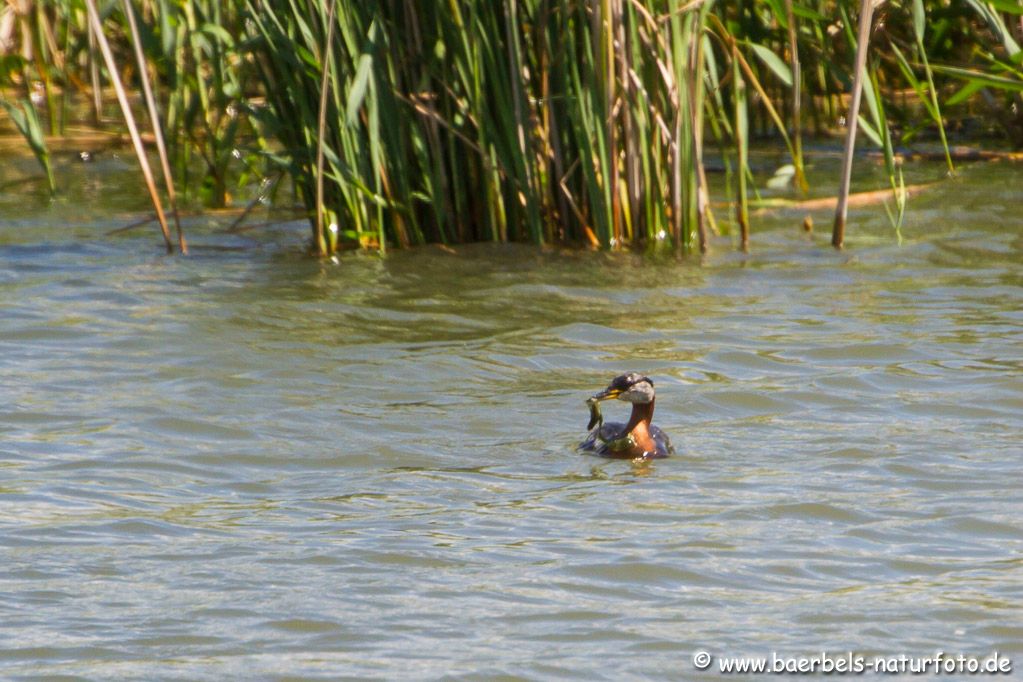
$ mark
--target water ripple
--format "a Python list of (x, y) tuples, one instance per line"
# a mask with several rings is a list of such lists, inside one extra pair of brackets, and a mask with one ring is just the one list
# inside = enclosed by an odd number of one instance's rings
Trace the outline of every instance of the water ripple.
[[(610, 679), (688, 676), (693, 652), (814, 655), (822, 650), (927, 655), (936, 650), (1020, 655), (1023, 533), (1018, 497), (1023, 368), (1020, 355), (1021, 241), (1009, 228), (936, 231), (900, 249), (890, 244), (882, 225), (848, 257), (810, 248), (782, 223), (759, 237), (755, 255), (715, 254), (704, 263), (490, 246), (347, 258), (336, 268), (278, 249), (222, 252), (190, 259), (156, 259), (136, 240), (0, 243), (0, 474), (0, 610), (0, 670), (9, 677), (221, 679), (260, 672), (268, 677), (469, 678), (496, 677)], [(657, 422), (673, 436), (678, 456), (642, 465), (575, 454), (587, 417), (584, 398), (625, 368), (646, 372), (658, 382)], [(923, 204), (909, 220), (933, 220), (941, 211)], [(607, 405), (608, 416), (622, 417), (627, 406)]]

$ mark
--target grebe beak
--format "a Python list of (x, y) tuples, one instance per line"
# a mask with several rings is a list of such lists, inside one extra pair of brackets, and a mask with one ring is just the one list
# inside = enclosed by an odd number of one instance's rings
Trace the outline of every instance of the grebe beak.
[(592, 396), (591, 400), (599, 401), (617, 398), (622, 392), (620, 389), (609, 387), (608, 388)]

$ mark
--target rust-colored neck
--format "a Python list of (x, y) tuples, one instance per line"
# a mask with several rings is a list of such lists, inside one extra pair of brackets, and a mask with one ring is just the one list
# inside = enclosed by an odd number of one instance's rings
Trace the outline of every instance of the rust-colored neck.
[(625, 428), (625, 434), (632, 434), (635, 444), (632, 456), (640, 456), (644, 453), (656, 450), (656, 444), (651, 435), (649, 429), (653, 414), (655, 401), (651, 399), (650, 403), (634, 403), (630, 419)]
[(648, 403), (633, 403), (630, 419), (626, 427), (626, 433), (633, 431), (641, 422), (645, 422), (645, 427), (650, 425), (654, 411), (655, 400), (652, 400)]

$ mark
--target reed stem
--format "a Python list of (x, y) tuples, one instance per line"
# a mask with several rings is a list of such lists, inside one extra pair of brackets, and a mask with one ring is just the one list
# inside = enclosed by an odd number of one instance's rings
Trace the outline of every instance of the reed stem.
[(842, 175), (832, 237), (832, 247), (841, 250), (844, 246), (844, 240), (852, 166), (858, 118), (866, 64), (873, 9), (873, 0), (861, 0), (858, 37), (856, 50), (854, 76), (849, 111), (847, 117), (847, 132), (843, 156)]
[(173, 175), (171, 171), (163, 133), (161, 120), (150, 82), (145, 58), (131, 0), (124, 0), (124, 10), (129, 26), (140, 79), (160, 160), (162, 172), (171, 211), (175, 224), (178, 240), (179, 252), (184, 255), (188, 254), (187, 242), (184, 235), (180, 219), (175, 192)]
[(801, 119), (802, 97), (802, 81), (796, 20), (793, 8), (793, 0), (785, 0), (785, 9), (788, 28), (789, 51), (792, 74), (792, 85), (791, 110), (793, 133), (792, 132), (794, 150), (793, 157), (793, 164), (795, 168), (795, 183), (801, 193), (805, 195), (808, 189), (808, 184), (805, 173), (802, 145), (802, 123)]
[(107, 67), (109, 77), (114, 87), (133, 145), (138, 160), (157, 216), (168, 255), (174, 252), (167, 222), (153, 176), (137, 126), (110, 47), (103, 31), (95, 0), (85, 0), (90, 23), (93, 29), (99, 47)]
[(314, 237), (313, 243), (316, 245), (317, 255), (324, 256), (328, 254), (328, 247), (324, 217), (325, 208), (324, 201), (324, 152), (326, 141), (326, 124), (330, 75), (332, 66), (333, 40), (335, 28), (335, 20), (336, 0), (331, 0), (328, 12), (326, 37), (321, 54), (322, 75), (320, 82), (320, 96), (318, 112), (316, 166), (316, 187)]
[[(151, 117), (179, 249), (188, 250), (178, 214), (178, 195), (202, 196), (208, 205), (225, 205), (232, 182), (243, 188), (276, 171), (286, 172), (308, 215), (314, 253), (329, 254), (342, 242), (374, 248), (477, 240), (594, 243), (605, 249), (653, 243), (668, 236), (676, 248), (708, 250), (715, 228), (704, 164), (705, 131), (726, 156), (726, 189), (743, 247), (749, 247), (750, 156), (757, 135), (783, 140), (793, 161), (795, 194), (807, 192), (803, 134), (808, 124), (821, 133), (847, 102), (839, 96), (834, 64), (856, 51), (841, 183), (847, 195), (858, 128), (884, 150), (889, 179), (899, 185), (885, 111), (885, 93), (901, 93), (901, 107), (887, 107), (892, 116), (907, 118), (907, 93), (915, 92), (953, 165), (941, 111), (974, 97), (1019, 107), (1023, 84), (1013, 3), (970, 0), (954, 12), (933, 0), (905, 0), (888, 16), (884, 53), (876, 46), (877, 81), (886, 92), (868, 91), (863, 74), (873, 7), (790, 0), (751, 0), (737, 4), (704, 0), (390, 0), (382, 2), (283, 0), (122, 0), (124, 10), (100, 20), (96, 1), (30, 3), (0, 27), (8, 70), (0, 69), (0, 87), (34, 96), (52, 131), (60, 131), (74, 87), (91, 94), (97, 124), (101, 117), (100, 60), (134, 51), (140, 94)], [(1003, 112), (993, 122), (1023, 141), (1022, 117)], [(847, 202), (842, 201), (832, 239), (838, 247), (844, 242)], [(838, 11), (847, 40), (836, 40), (823, 17)], [(942, 28), (924, 41), (928, 18), (943, 21)], [(846, 15), (859, 7), (860, 40)], [(867, 97), (872, 117), (859, 120), (860, 97)], [(921, 129), (904, 125), (903, 145)], [(118, 96), (130, 130), (130, 109)], [(945, 101), (956, 81), (966, 84)], [(144, 150), (135, 149), (145, 176)], [(913, 22), (895, 21), (912, 10)], [(111, 79), (120, 75), (110, 59)]]

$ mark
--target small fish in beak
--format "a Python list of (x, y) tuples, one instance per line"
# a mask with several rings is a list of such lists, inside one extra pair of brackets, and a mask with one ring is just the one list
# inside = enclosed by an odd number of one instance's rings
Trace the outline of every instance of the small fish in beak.
[(596, 396), (590, 398), (586, 401), (590, 411), (590, 419), (586, 429), (589, 431), (596, 427), (602, 426), (603, 422), (603, 416), (599, 405), (600, 399)]

